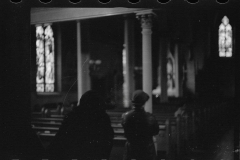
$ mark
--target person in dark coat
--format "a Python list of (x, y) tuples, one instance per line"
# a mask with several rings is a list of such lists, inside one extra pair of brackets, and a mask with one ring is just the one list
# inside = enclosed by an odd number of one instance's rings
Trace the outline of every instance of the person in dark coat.
[(74, 159), (91, 160), (97, 160), (108, 159), (110, 155), (113, 143), (114, 134), (109, 117), (105, 110), (105, 104), (103, 98), (95, 91), (90, 90), (83, 94), (80, 100), (80, 104), (71, 112), (65, 118), (62, 125), (59, 130), (54, 139), (50, 145), (47, 149), (47, 155), (50, 160), (59, 159), (70, 160)]
[(156, 158), (156, 154), (155, 147), (153, 141), (153, 136), (158, 134), (159, 130), (159, 126), (158, 123), (155, 118), (152, 114), (145, 111), (144, 108), (145, 103), (149, 98), (148, 94), (147, 94), (141, 90), (138, 90), (133, 93), (132, 102), (133, 106), (131, 110), (127, 112), (122, 115), (122, 125), (124, 129), (125, 136), (127, 139), (127, 141), (125, 145), (125, 150), (123, 160), (130, 160), (134, 159), (139, 160), (155, 160)]
[(1, 159), (8, 160), (16, 159), (33, 160), (41, 160), (45, 151), (41, 141), (35, 132), (31, 127), (30, 123), (25, 123), (17, 121), (17, 117), (13, 117), (14, 120), (6, 125), (2, 128), (1, 129), (1, 138), (3, 138), (1, 142), (1, 153), (0, 155)]

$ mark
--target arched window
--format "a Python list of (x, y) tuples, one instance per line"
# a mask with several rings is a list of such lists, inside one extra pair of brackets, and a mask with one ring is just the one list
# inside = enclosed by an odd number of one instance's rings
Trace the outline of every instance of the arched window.
[(225, 15), (222, 20), (222, 22), (219, 27), (219, 42), (218, 40), (219, 48), (219, 57), (232, 57), (232, 28), (230, 24), (229, 25), (229, 20)]
[(36, 65), (37, 69), (36, 78), (36, 91), (39, 92), (54, 92), (55, 75), (54, 62), (54, 44), (53, 31), (50, 25), (48, 24), (46, 25), (37, 25), (36, 28)]

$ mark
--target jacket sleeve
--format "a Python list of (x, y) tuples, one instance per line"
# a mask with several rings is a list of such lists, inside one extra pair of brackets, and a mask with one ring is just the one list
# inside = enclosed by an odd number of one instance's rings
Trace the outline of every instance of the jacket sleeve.
[(150, 115), (149, 117), (150, 125), (152, 133), (152, 135), (157, 135), (159, 132), (159, 126), (158, 122), (155, 117), (154, 115)]
[(125, 126), (126, 118), (125, 113), (123, 113), (121, 119), (121, 123), (123, 127)]

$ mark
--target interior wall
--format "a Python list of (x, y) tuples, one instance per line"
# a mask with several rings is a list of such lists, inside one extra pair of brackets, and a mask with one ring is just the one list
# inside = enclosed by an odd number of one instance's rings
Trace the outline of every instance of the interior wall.
[[(217, 44), (218, 34), (218, 23), (210, 23), (210, 30), (209, 28), (207, 20), (211, 21), (214, 17), (210, 16), (205, 22), (195, 17), (191, 18), (187, 17), (183, 25), (182, 21), (186, 15), (176, 16), (178, 21), (176, 26), (173, 27), (175, 21), (171, 20), (171, 16), (167, 18), (165, 25), (169, 26), (169, 28), (161, 29), (157, 30), (155, 27), (153, 31), (156, 30), (161, 38), (163, 34), (179, 44), (179, 70), (180, 86), (184, 92), (179, 95), (194, 94), (198, 93), (203, 94), (208, 94), (209, 90), (213, 94), (219, 92), (221, 95), (234, 96), (235, 81), (234, 72), (233, 59), (229, 62), (220, 60), (216, 54), (218, 54), (218, 48)], [(123, 41), (122, 36), (123, 38), (123, 19), (116, 20), (117, 27), (115, 32), (105, 29), (111, 26), (101, 23), (109, 20), (106, 18), (105, 20), (101, 19), (92, 22), (88, 24), (91, 32), (90, 37), (97, 37), (93, 39), (90, 38), (91, 44), (85, 40), (89, 40), (89, 35), (84, 32), (83, 45), (84, 54), (89, 54), (90, 59), (102, 59), (101, 70), (95, 73), (95, 77), (102, 79), (103, 77), (102, 88), (104, 92), (114, 92), (115, 96), (115, 99), (121, 99), (123, 78), (122, 74), (121, 57)], [(63, 54), (62, 63), (63, 68), (62, 75), (62, 91), (59, 95), (43, 96), (39, 96), (34, 92), (35, 80), (35, 71), (34, 67), (35, 63), (35, 46), (32, 45), (31, 59), (32, 59), (31, 67), (32, 105), (50, 102), (61, 102), (67, 99), (70, 101), (77, 101), (77, 85), (76, 80), (77, 76), (76, 47), (76, 24), (72, 22), (62, 24), (63, 29), (62, 38), (63, 36), (62, 56)], [(136, 43), (136, 55), (141, 55), (141, 47), (137, 47), (137, 46), (141, 46), (141, 30), (140, 25), (136, 25), (136, 31), (140, 31), (135, 36)], [(136, 89), (141, 87), (141, 76), (135, 69), (135, 73)], [(88, 81), (88, 88), (91, 88), (93, 81), (93, 77), (85, 80)], [(142, 62), (141, 57), (135, 59), (137, 67)], [(102, 27), (99, 26), (100, 30), (96, 30), (97, 23), (102, 24)], [(154, 44), (153, 51), (156, 51), (160, 48)], [(108, 36), (108, 42), (104, 42), (103, 36)], [(230, 22), (234, 23), (235, 19), (232, 18)], [(221, 20), (220, 18), (216, 18), (216, 21)], [(31, 37), (35, 36), (33, 31)], [(152, 42), (157, 44), (156, 40)], [(35, 44), (34, 40), (31, 44)], [(153, 34), (156, 35), (154, 31)]]
[[(209, 97), (214, 96), (235, 97), (235, 61), (234, 56), (231, 58), (227, 58), (219, 57), (218, 40), (218, 34), (219, 26), (224, 15), (227, 15), (233, 28), (233, 39), (235, 35), (234, 30), (237, 19), (232, 16), (230, 12), (227, 14), (223, 12), (216, 12), (213, 14), (208, 16), (203, 19), (199, 25), (195, 25), (195, 30), (198, 30), (198, 33), (196, 33), (196, 40), (194, 47), (194, 54), (196, 62), (196, 68), (197, 70), (196, 75), (196, 79), (197, 83), (196, 84), (197, 92), (200, 96)], [(233, 49), (233, 55), (235, 52)]]
[[(41, 105), (48, 103), (56, 103), (61, 102), (67, 105), (72, 102), (77, 101), (77, 64), (76, 59), (77, 55), (76, 50), (76, 24), (73, 22), (67, 22), (69, 23), (52, 24), (55, 46), (55, 62), (56, 62), (58, 54), (57, 46), (58, 48), (57, 40), (58, 36), (57, 27), (59, 24), (61, 28), (61, 45), (61, 49), (62, 58), (61, 62), (62, 70), (62, 76), (60, 80), (59, 80), (57, 76), (55, 81), (61, 81), (62, 83), (62, 87), (61, 91), (56, 89), (55, 93), (51, 93), (47, 94), (42, 93), (40, 94), (36, 93), (36, 50), (35, 26), (31, 26), (31, 82), (31, 104), (32, 110), (40, 110)], [(57, 74), (56, 70), (59, 64), (55, 64), (55, 74)], [(71, 30), (71, 32), (68, 31)]]
[[(106, 18), (101, 18), (92, 20), (84, 21), (81, 24), (82, 38), (83, 70), (85, 84), (84, 85), (84, 91), (91, 89), (99, 90), (104, 96), (115, 95), (116, 100), (122, 98), (122, 85), (123, 81), (122, 70), (122, 61), (123, 37), (123, 18), (119, 17), (108, 17)], [(62, 22), (60, 24), (62, 32), (62, 75), (61, 79), (62, 85), (62, 91), (57, 91), (53, 95), (49, 94), (37, 94), (35, 90), (36, 82), (35, 78), (36, 72), (35, 66), (36, 62), (35, 32), (35, 26), (32, 26), (32, 30), (31, 39), (32, 43), (31, 47), (32, 51), (31, 62), (31, 83), (32, 87), (31, 94), (31, 106), (40, 105), (47, 103), (58, 102), (64, 102), (69, 103), (73, 101), (78, 101), (77, 96), (77, 57), (76, 22)], [(101, 60), (101, 64), (98, 66), (91, 66), (89, 63), (90, 60), (97, 60)], [(116, 21), (116, 23), (107, 23), (110, 19)], [(111, 30), (108, 30), (109, 27), (115, 29)]]

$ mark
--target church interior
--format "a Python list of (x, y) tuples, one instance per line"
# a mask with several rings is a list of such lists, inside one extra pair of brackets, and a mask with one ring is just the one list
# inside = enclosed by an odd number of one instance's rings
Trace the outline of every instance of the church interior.
[(239, 29), (239, 12), (233, 0), (232, 3), (221, 5), (209, 3), (211, 7), (206, 7), (207, 4), (175, 6), (143, 7), (136, 8), (126, 7), (99, 8), (37, 7), (25, 7), (24, 11), (10, 5), (11, 10), (5, 10), (10, 15), (15, 15), (8, 19), (4, 18), (3, 28), (6, 32), (1, 34), (6, 44), (1, 46), (3, 50), (2, 67), (1, 90), (7, 98), (2, 98), (2, 113), (3, 139), (5, 157), (16, 158), (27, 155), (30, 157), (35, 155), (29, 152), (34, 149), (34, 144), (28, 140), (28, 130), (33, 131), (41, 141), (43, 146), (47, 147), (58, 131), (65, 116), (78, 106), (80, 97), (88, 90), (95, 90), (101, 93), (105, 100), (108, 107), (106, 111), (109, 115), (114, 133), (114, 143), (109, 160), (121, 160), (126, 139), (121, 124), (121, 115), (131, 109), (131, 103), (132, 93), (136, 90), (144, 90), (150, 97), (145, 106), (145, 110), (155, 115), (159, 125), (159, 134), (153, 137), (158, 159), (178, 160), (183, 159), (214, 159), (214, 160), (239, 158), (239, 134), (238, 89), (237, 73), (240, 48)]

